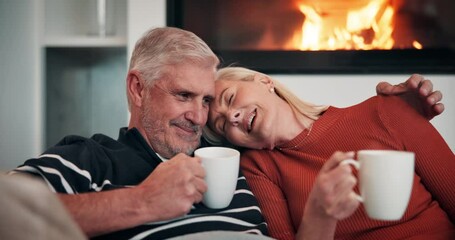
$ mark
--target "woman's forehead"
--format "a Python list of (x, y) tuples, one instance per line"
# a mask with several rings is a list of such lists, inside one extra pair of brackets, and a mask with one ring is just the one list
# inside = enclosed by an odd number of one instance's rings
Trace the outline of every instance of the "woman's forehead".
[(231, 86), (230, 82), (235, 82), (233, 81), (222, 80), (219, 80), (215, 81), (215, 86), (216, 94), (217, 96), (215, 97), (219, 97), (218, 95), (225, 89)]

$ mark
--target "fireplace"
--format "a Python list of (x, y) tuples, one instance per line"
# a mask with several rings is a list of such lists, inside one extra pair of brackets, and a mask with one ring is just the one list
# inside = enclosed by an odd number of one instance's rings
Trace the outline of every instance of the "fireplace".
[(455, 1), (451, 0), (167, 0), (167, 25), (192, 31), (205, 40), (220, 58), (223, 66), (234, 65), (247, 67), (268, 73), (445, 73), (455, 73), (455, 16)]

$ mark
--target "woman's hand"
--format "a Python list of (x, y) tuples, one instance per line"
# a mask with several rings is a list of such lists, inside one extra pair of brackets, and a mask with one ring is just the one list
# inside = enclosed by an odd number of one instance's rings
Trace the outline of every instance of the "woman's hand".
[(357, 183), (357, 179), (353, 176), (351, 167), (348, 165), (340, 165), (339, 163), (344, 160), (355, 157), (353, 152), (346, 153), (340, 152), (336, 152), (331, 157), (324, 165), (317, 177), (314, 185), (309, 197), (309, 202), (307, 203), (307, 207), (322, 217), (333, 218), (339, 220), (349, 217), (357, 208), (359, 206), (359, 202), (355, 199), (353, 189)]
[(355, 197), (353, 189), (357, 182), (349, 165), (340, 165), (340, 161), (355, 157), (353, 152), (344, 153), (342, 152), (335, 152), (321, 169), (317, 177), (305, 207), (304, 216), (297, 235), (297, 239), (333, 239), (337, 221), (351, 216), (359, 206), (359, 202)]

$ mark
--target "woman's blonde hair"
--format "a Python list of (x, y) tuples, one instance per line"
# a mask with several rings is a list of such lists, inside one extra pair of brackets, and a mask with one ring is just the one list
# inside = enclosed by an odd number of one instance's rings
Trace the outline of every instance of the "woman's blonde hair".
[[(253, 81), (256, 74), (269, 79), (273, 82), (274, 89), (276, 94), (290, 105), (296, 115), (302, 115), (307, 117), (313, 120), (317, 120), (320, 116), (329, 106), (323, 105), (316, 105), (302, 100), (289, 90), (282, 84), (278, 81), (265, 74), (249, 69), (241, 67), (227, 67), (221, 69), (217, 71), (216, 80), (241, 81)], [(203, 130), (203, 135), (208, 142), (215, 145), (232, 145), (224, 137), (217, 134), (213, 131), (207, 126)]]

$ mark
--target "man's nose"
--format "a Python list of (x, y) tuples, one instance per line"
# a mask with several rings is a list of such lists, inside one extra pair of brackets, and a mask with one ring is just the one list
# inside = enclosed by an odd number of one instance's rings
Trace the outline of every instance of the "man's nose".
[(202, 103), (196, 103), (192, 104), (191, 108), (185, 115), (186, 118), (194, 124), (203, 126), (206, 124), (208, 116), (208, 107), (203, 105)]

